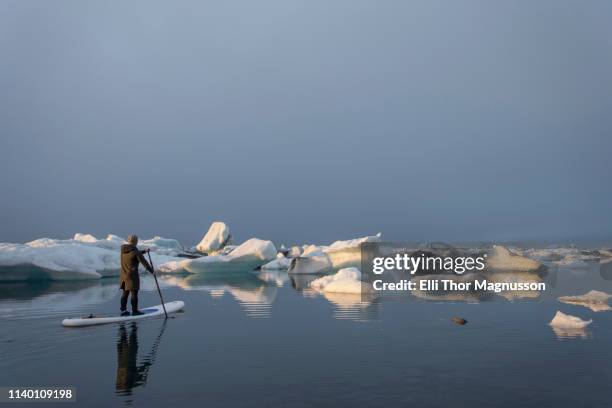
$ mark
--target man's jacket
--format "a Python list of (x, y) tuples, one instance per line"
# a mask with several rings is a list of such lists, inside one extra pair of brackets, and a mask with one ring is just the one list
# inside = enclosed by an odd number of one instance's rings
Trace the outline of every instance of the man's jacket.
[(138, 270), (139, 263), (143, 265), (151, 274), (153, 271), (151, 267), (143, 255), (144, 251), (140, 251), (135, 245), (129, 244), (125, 244), (121, 246), (121, 262), (120, 285), (121, 289), (130, 291), (133, 290), (139, 290), (140, 282)]

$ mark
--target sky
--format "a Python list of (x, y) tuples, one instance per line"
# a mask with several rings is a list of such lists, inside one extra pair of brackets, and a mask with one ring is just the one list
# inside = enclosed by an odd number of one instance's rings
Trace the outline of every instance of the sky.
[(608, 1), (377, 1), (349, 0), (177, 1), (58, 1), (2, 0), (0, 10), (0, 242), (23, 242), (42, 237), (67, 238), (79, 233), (175, 237), (187, 246), (198, 242), (212, 221), (226, 221), (238, 242), (255, 236), (284, 244), (323, 243), (381, 232), (389, 240), (428, 241), (612, 238), (612, 3)]

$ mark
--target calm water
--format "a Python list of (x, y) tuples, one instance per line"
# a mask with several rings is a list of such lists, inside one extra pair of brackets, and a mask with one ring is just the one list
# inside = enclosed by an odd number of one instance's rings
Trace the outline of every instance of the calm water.
[[(198, 405), (205, 406), (313, 406), (467, 406), (536, 407), (553, 406), (610, 407), (611, 402), (612, 366), (612, 312), (594, 312), (584, 307), (561, 304), (555, 300), (559, 295), (584, 293), (592, 288), (612, 292), (612, 281), (604, 280), (596, 263), (591, 269), (575, 271), (557, 270), (548, 275), (549, 290), (534, 301), (497, 299), (477, 304), (462, 302), (431, 302), (412, 297), (366, 303), (356, 296), (338, 295), (326, 297), (304, 290), (311, 278), (290, 279), (285, 273), (252, 273), (239, 271), (219, 276), (185, 276), (164, 278), (162, 285), (166, 300), (185, 300), (186, 311), (169, 320), (151, 319), (136, 323), (76, 329), (63, 328), (60, 323), (64, 317), (117, 312), (120, 295), (115, 281), (0, 285), (0, 386), (76, 386), (78, 406), (106, 407), (123, 405), (159, 407)], [(586, 332), (557, 334), (547, 325), (557, 310), (595, 321)], [(151, 280), (144, 281), (140, 305), (159, 304)], [(468, 326), (453, 325), (448, 318), (459, 315), (469, 320)]]

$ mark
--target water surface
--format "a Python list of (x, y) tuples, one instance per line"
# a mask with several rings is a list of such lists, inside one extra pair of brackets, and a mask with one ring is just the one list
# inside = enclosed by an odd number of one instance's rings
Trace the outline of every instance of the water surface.
[[(547, 278), (548, 290), (535, 300), (508, 299), (498, 296), (481, 303), (428, 301), (412, 297), (367, 302), (354, 295), (321, 295), (307, 290), (310, 276), (290, 277), (286, 273), (237, 271), (217, 276), (188, 275), (163, 277), (161, 284), (166, 301), (185, 300), (186, 310), (170, 320), (148, 319), (134, 323), (82, 328), (63, 328), (60, 323), (64, 317), (118, 312), (119, 296), (116, 278), (90, 282), (0, 284), (0, 386), (76, 386), (78, 406), (104, 407), (126, 405), (155, 407), (186, 406), (196, 403), (206, 406), (360, 406), (495, 406), (508, 407), (579, 406), (602, 407), (610, 405), (609, 385), (612, 381), (612, 312), (595, 312), (581, 306), (560, 304), (557, 296), (580, 294), (592, 289), (612, 292), (612, 281), (604, 279), (597, 263), (587, 270), (552, 270)], [(578, 332), (556, 332), (547, 325), (557, 310), (595, 321), (587, 330)], [(159, 304), (151, 278), (143, 278), (142, 306)], [(449, 322), (452, 316), (462, 316), (470, 322), (464, 327)]]

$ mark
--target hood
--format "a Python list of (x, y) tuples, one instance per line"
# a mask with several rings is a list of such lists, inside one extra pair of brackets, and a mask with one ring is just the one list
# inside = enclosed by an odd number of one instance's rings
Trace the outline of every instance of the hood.
[(122, 254), (129, 253), (135, 251), (139, 250), (138, 249), (135, 245), (129, 244), (125, 244), (121, 245), (121, 252)]

